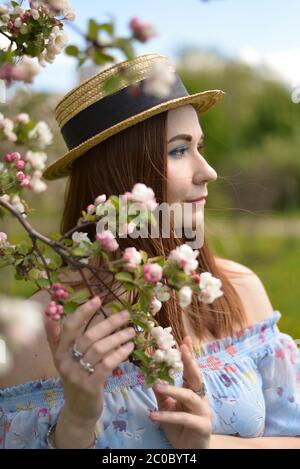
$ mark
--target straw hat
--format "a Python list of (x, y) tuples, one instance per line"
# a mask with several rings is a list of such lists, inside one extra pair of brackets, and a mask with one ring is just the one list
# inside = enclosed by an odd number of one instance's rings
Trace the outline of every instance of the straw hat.
[[(225, 93), (220, 90), (209, 90), (190, 95), (186, 89), (169, 58), (162, 55), (153, 53), (139, 56), (131, 60), (121, 62), (106, 69), (86, 80), (65, 95), (55, 108), (55, 116), (69, 151), (46, 168), (43, 175), (45, 179), (52, 180), (67, 176), (71, 173), (73, 162), (97, 144), (125, 129), (164, 111), (191, 103), (199, 114), (206, 111), (222, 98)], [(170, 76), (174, 73), (173, 82), (168, 94), (163, 97), (159, 97), (149, 93), (146, 86), (153, 75), (154, 63), (163, 63)], [(117, 90), (112, 93), (106, 91), (102, 85), (105, 80), (115, 76), (121, 77)], [(139, 91), (137, 95), (132, 93), (132, 85), (139, 85)]]

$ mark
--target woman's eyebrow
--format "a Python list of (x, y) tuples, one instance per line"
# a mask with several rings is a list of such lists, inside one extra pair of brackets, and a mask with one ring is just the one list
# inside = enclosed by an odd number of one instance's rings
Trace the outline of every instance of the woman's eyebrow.
[[(179, 134), (171, 138), (168, 142), (168, 144), (176, 140), (185, 140), (191, 142), (193, 139), (191, 135), (187, 134)], [(200, 139), (199, 143), (202, 143), (204, 139), (204, 135), (203, 133)]]

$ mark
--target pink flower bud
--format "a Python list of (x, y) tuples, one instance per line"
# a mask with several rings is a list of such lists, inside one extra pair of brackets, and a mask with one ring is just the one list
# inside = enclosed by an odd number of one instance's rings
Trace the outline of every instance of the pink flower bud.
[(27, 187), (31, 184), (29, 179), (26, 177), (21, 181), (21, 184), (20, 182), (21, 187)]
[(25, 174), (21, 171), (19, 171), (16, 175), (17, 180), (20, 182), (22, 182), (25, 178), (26, 180), (26, 178)]
[(14, 152), (10, 154), (11, 156), (12, 161), (18, 161), (22, 159), (22, 158), (19, 152)]
[(86, 210), (88, 214), (93, 215), (95, 211), (95, 206), (93, 204), (89, 204), (87, 207), (87, 210)]
[(145, 264), (142, 269), (143, 275), (145, 280), (151, 282), (151, 283), (155, 283), (161, 280), (163, 272), (163, 271), (162, 267), (158, 264)]
[(16, 162), (16, 168), (20, 170), (24, 169), (25, 165), (25, 162), (22, 160), (20, 160)]

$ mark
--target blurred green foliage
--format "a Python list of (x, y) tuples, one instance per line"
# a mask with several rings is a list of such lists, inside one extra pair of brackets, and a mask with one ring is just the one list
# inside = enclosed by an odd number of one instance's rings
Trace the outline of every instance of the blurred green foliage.
[[(282, 312), (281, 328), (296, 338), (300, 338), (300, 323), (297, 318), (300, 296), (297, 283), (300, 273), (300, 230), (298, 225), (300, 196), (300, 135), (298, 129), (300, 118), (300, 104), (294, 104), (291, 99), (291, 91), (267, 72), (252, 69), (248, 66), (236, 61), (215, 57), (219, 62), (218, 67), (206, 67), (201, 64), (192, 71), (184, 65), (184, 52), (179, 61), (178, 70), (189, 92), (194, 93), (210, 89), (223, 89), (226, 93), (225, 99), (199, 118), (206, 137), (206, 158), (218, 173), (218, 181), (208, 187), (210, 193), (205, 215), (209, 221), (209, 236), (218, 255), (247, 265), (259, 275), (265, 286), (274, 308)], [(20, 112), (28, 112), (37, 119), (46, 120), (54, 133), (54, 143), (49, 153), (49, 160), (53, 161), (64, 153), (66, 148), (54, 119), (54, 108), (61, 96), (36, 93), (20, 90), (9, 104), (1, 107), (1, 112), (9, 118)], [(45, 234), (58, 230), (66, 179), (50, 182), (48, 191), (43, 195), (31, 197), (31, 205), (37, 209), (30, 217), (32, 225)], [(14, 282), (12, 270), (8, 269), (0, 273), (0, 293), (29, 296), (35, 289), (24, 282)], [(21, 232), (17, 223), (8, 218), (0, 222), (0, 230), (8, 233), (12, 242), (18, 242)], [(285, 222), (292, 225), (292, 230), (280, 230), (281, 224)], [(3, 156), (9, 148), (4, 147), (0, 150)], [(263, 228), (259, 229), (261, 222), (265, 222)]]

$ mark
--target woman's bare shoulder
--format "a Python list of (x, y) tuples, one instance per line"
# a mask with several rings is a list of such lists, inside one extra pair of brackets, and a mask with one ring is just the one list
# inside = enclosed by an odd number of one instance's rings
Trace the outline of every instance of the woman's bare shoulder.
[(232, 260), (216, 257), (217, 266), (224, 272), (238, 293), (245, 308), (249, 324), (251, 325), (266, 319), (273, 315), (274, 309), (272, 305), (263, 283), (257, 274), (252, 270), (246, 266)]
[[(59, 376), (53, 362), (51, 352), (49, 348), (45, 331), (43, 330), (33, 341), (17, 353), (14, 356), (14, 362), (13, 367), (10, 372), (3, 376), (1, 376), (0, 383), (0, 388), (6, 388), (32, 381), (46, 379)], [(48, 304), (50, 297), (47, 291), (41, 290), (36, 293), (29, 298), (41, 304), (44, 308)]]

